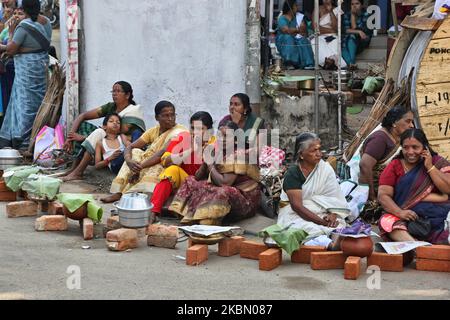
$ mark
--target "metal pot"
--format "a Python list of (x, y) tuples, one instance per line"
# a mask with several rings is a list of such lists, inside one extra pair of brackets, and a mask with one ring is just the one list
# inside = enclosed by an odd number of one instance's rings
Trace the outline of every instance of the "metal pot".
[(114, 203), (114, 206), (118, 209), (119, 217), (119, 223), (123, 226), (129, 228), (140, 228), (145, 227), (149, 225), (149, 220), (153, 206), (150, 201), (148, 196), (144, 194), (138, 193), (132, 193), (130, 194), (124, 194), (118, 202)]
[(21, 164), (23, 158), (20, 154), (18, 150), (13, 149), (9, 148), (3, 148), (5, 149), (0, 149), (0, 170), (5, 170), (7, 169)]
[(315, 88), (315, 79), (307, 79), (309, 80), (298, 81), (297, 84), (297, 88), (300, 90), (314, 90)]

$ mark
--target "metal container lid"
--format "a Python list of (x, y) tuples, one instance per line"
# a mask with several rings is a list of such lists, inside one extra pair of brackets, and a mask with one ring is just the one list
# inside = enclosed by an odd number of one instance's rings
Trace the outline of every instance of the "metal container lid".
[(5, 149), (0, 149), (0, 159), (19, 159), (23, 158), (19, 152), (19, 151), (14, 149), (8, 148), (3, 148)]
[(120, 210), (133, 211), (138, 211), (149, 210), (153, 208), (153, 206), (150, 202), (149, 198), (146, 194), (136, 193), (132, 193), (130, 194), (123, 194), (120, 200), (114, 204), (115, 207)]

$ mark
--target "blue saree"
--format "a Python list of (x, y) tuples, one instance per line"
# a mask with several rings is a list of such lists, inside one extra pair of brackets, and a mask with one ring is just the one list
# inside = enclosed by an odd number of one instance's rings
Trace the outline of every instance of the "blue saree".
[[(40, 107), (46, 92), (47, 84), (47, 76), (49, 60), (48, 52), (16, 54), (14, 57), (15, 77), (10, 99), (2, 126), (0, 130), (0, 148), (7, 147), (22, 149), (28, 146), (35, 117)], [(22, 21), (21, 24), (25, 23), (34, 28), (42, 34), (50, 41), (49, 37), (41, 23), (28, 21)]]
[(312, 50), (311, 43), (307, 37), (297, 38), (290, 34), (284, 33), (280, 30), (286, 26), (291, 29), (297, 27), (297, 23), (294, 17), (290, 22), (285, 16), (281, 16), (278, 20), (278, 24), (276, 40), (276, 45), (279, 52), (283, 60), (286, 64), (290, 64), (296, 67), (302, 68), (307, 67), (314, 67), (314, 55)]
[[(430, 222), (432, 231), (428, 239), (419, 239), (429, 241), (433, 243), (439, 243), (447, 239), (449, 233), (445, 231), (445, 221), (450, 211), (450, 201), (442, 202), (430, 202), (422, 201), (425, 197), (431, 193), (435, 187), (425, 167), (422, 162), (398, 180), (394, 194), (394, 200), (401, 208), (414, 211), (418, 216), (424, 218)], [(434, 156), (432, 161), (436, 168), (446, 172), (450, 169), (446, 160), (438, 156)]]

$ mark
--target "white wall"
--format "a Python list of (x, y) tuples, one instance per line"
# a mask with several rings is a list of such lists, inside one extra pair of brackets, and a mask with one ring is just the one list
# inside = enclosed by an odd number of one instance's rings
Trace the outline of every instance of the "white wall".
[(190, 116), (196, 111), (203, 110), (211, 113), (217, 124), (224, 115), (228, 114), (228, 103), (232, 94), (245, 91), (246, 12), (246, 0), (129, 0), (125, 1), (111, 0), (84, 0), (82, 5), (84, 42), (85, 53), (81, 53), (80, 81), (81, 111), (88, 110), (111, 100), (110, 91), (114, 82), (124, 80), (131, 83), (135, 92), (135, 101), (144, 106), (147, 126), (155, 124), (154, 115), (154, 105), (161, 100), (169, 100), (177, 106), (178, 122), (187, 125)]

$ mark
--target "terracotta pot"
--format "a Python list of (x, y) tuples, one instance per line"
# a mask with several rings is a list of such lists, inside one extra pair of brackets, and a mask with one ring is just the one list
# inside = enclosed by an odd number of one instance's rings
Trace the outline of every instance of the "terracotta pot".
[(363, 258), (371, 255), (373, 251), (373, 242), (370, 236), (359, 238), (344, 237), (341, 242), (341, 248), (345, 256), (354, 256)]
[(65, 207), (67, 206), (63, 206), (63, 212), (65, 216), (71, 219), (80, 221), (87, 217), (87, 203), (72, 213)]

